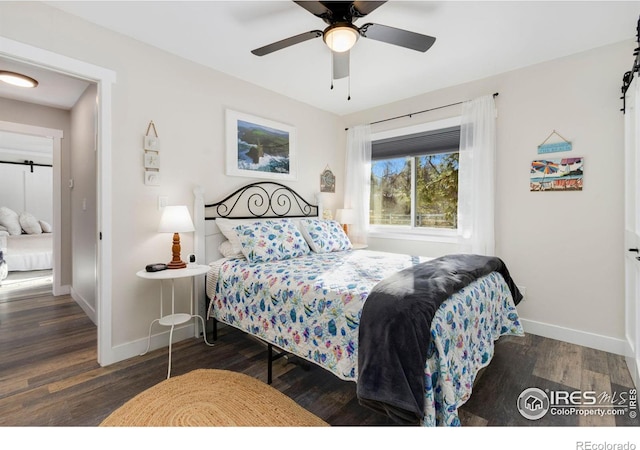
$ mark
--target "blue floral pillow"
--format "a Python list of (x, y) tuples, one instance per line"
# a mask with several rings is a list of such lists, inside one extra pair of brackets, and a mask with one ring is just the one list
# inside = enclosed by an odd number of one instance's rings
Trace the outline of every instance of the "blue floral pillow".
[(242, 252), (248, 261), (253, 263), (287, 259), (304, 255), (310, 252), (309, 247), (294, 223), (289, 220), (284, 220), (276, 221), (267, 220), (249, 224), (240, 225), (234, 228), (237, 234), (242, 247)]
[(322, 253), (347, 250), (351, 249), (352, 245), (348, 237), (339, 223), (333, 220), (309, 219), (305, 219), (300, 221), (303, 234), (312, 250), (317, 253)]

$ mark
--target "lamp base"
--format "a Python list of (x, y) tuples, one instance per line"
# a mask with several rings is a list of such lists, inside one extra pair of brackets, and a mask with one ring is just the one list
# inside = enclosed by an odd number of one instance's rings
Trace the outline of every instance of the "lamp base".
[(180, 254), (181, 250), (179, 233), (174, 233), (173, 237), (172, 254), (172, 260), (167, 265), (167, 269), (179, 269), (186, 268), (186, 263), (181, 260)]
[(167, 269), (179, 269), (186, 268), (187, 266), (187, 264), (183, 261), (172, 261), (167, 264)]

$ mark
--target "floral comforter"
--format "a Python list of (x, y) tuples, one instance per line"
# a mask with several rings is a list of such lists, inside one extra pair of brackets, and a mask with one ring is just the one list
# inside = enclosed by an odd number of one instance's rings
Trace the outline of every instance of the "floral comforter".
[[(363, 304), (373, 286), (388, 275), (428, 259), (405, 255), (359, 250), (327, 253), (314, 253), (286, 260), (252, 264), (243, 259), (228, 259), (215, 264), (207, 276), (207, 296), (212, 299), (208, 315), (256, 336), (302, 358), (312, 361), (344, 380), (357, 381), (358, 327)], [(493, 355), (494, 341), (504, 334), (522, 335), (523, 331), (510, 291), (501, 275), (495, 272), (477, 280), (451, 297), (441, 305), (432, 322), (428, 358), (425, 365), (425, 417), (422, 424), (426, 426), (443, 425), (451, 426), (460, 425), (457, 409), (469, 399), (477, 371), (488, 364)]]

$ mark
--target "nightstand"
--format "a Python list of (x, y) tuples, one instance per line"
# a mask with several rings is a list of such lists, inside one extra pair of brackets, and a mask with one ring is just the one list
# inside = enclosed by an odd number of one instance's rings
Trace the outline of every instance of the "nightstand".
[[(199, 319), (201, 323), (204, 337), (204, 342), (210, 346), (214, 346), (206, 340), (206, 331), (204, 319), (200, 315), (194, 314), (194, 286), (196, 277), (206, 274), (210, 267), (206, 265), (198, 265), (181, 269), (170, 269), (154, 272), (148, 272), (145, 270), (140, 270), (135, 274), (140, 278), (160, 281), (160, 317), (152, 322), (149, 327), (149, 332), (147, 348), (140, 356), (146, 354), (149, 350), (152, 325), (157, 322), (161, 325), (171, 327), (169, 338), (169, 357), (167, 377), (170, 379), (171, 367), (172, 342), (174, 327), (178, 325), (185, 323), (194, 318)], [(181, 278), (192, 278), (190, 293), (190, 313), (175, 313), (175, 280)], [(171, 281), (171, 313), (166, 315), (163, 313), (163, 283), (166, 279)]]

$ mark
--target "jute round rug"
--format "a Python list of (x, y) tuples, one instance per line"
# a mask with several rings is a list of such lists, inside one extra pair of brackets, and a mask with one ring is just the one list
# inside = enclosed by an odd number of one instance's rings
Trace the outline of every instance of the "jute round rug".
[(225, 370), (199, 369), (186, 374), (165, 380), (135, 396), (107, 417), (99, 426), (121, 426), (130, 427), (153, 426), (161, 427), (174, 426), (248, 426), (252, 427), (303, 426), (329, 426), (326, 422), (300, 406), (288, 397), (270, 386), (245, 374)]

